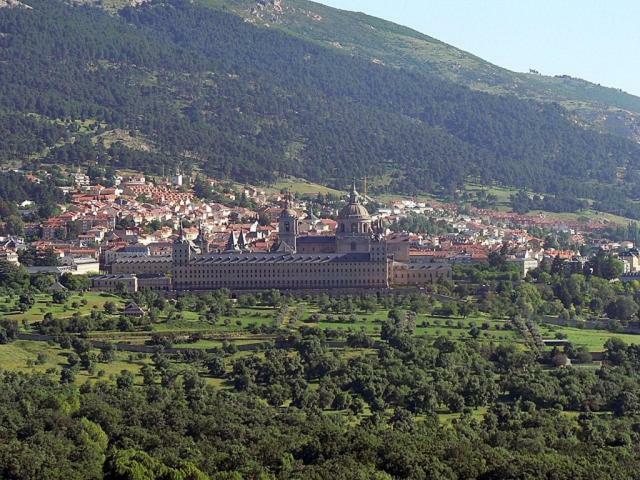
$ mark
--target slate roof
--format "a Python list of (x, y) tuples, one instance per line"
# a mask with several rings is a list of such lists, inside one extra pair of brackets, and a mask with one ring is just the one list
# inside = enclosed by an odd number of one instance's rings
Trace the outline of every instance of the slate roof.
[(240, 264), (318, 264), (335, 263), (358, 262), (366, 262), (370, 261), (370, 255), (366, 253), (326, 254), (299, 254), (277, 253), (224, 253), (196, 257), (190, 264), (227, 264), (231, 265)]
[(140, 256), (121, 258), (117, 258), (114, 262), (114, 264), (129, 264), (152, 263), (172, 263), (172, 257), (167, 255), (154, 255), (144, 256)]
[(130, 302), (123, 311), (122, 313), (125, 315), (144, 315), (144, 310), (138, 306), (135, 302)]

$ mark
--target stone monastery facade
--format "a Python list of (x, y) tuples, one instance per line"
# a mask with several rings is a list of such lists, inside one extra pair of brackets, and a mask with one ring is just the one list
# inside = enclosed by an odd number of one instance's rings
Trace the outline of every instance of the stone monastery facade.
[(231, 238), (224, 253), (209, 253), (205, 242), (202, 238), (199, 247), (194, 242), (187, 240), (182, 233), (173, 245), (172, 266), (172, 285), (174, 290), (209, 290), (222, 288), (255, 290), (270, 289), (294, 290), (301, 289), (385, 289), (395, 287), (417, 286), (452, 277), (449, 265), (437, 264), (411, 263), (408, 244), (390, 244), (378, 228), (374, 228), (371, 217), (362, 203), (354, 185), (348, 203), (339, 213), (336, 236), (299, 236), (299, 222), (296, 212), (286, 205), (279, 216), (279, 242), (271, 252), (255, 253), (242, 251), (242, 239)]

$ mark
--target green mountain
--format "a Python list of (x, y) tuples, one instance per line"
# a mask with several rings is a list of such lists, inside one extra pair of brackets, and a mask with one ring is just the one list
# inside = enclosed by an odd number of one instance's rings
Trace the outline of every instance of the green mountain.
[(581, 79), (565, 75), (545, 76), (538, 73), (516, 73), (492, 64), (478, 57), (411, 29), (360, 13), (339, 10), (306, 0), (261, 1), (249, 0), (204, 0), (207, 4), (222, 8), (226, 8), (256, 24), (272, 26), (332, 48), (396, 68), (413, 69), (426, 74), (434, 74), (442, 78), (468, 87), (472, 89), (490, 93), (514, 95), (520, 98), (559, 103), (587, 125), (593, 126), (600, 130), (625, 136), (640, 142), (640, 98), (617, 89), (604, 87)]
[[(472, 72), (486, 84), (501, 75), (514, 75), (418, 33), (382, 21), (301, 1), (161, 0), (140, 1), (22, 0), (0, 9), (0, 163), (20, 161), (71, 164), (95, 162), (106, 167), (137, 168), (157, 173), (198, 168), (212, 175), (254, 182), (267, 182), (287, 174), (342, 188), (355, 176), (367, 175), (375, 179), (379, 189), (409, 193), (455, 188), (471, 178), (553, 194), (561, 208), (575, 198), (592, 198), (599, 209), (637, 217), (635, 201), (640, 195), (640, 145), (621, 136), (598, 132), (558, 103), (508, 94), (497, 85), (491, 94), (479, 82), (471, 88), (462, 80)], [(456, 54), (465, 65), (457, 74), (444, 74)], [(413, 41), (415, 52), (402, 54)]]

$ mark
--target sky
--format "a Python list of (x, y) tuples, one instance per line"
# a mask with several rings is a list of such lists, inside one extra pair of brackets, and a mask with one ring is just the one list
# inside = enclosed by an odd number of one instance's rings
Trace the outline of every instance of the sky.
[(324, 4), (347, 10), (359, 11), (404, 25), (476, 55), (497, 65), (516, 71), (525, 72), (533, 68), (546, 75), (566, 74), (608, 86), (618, 88), (640, 96), (640, 0), (316, 0)]

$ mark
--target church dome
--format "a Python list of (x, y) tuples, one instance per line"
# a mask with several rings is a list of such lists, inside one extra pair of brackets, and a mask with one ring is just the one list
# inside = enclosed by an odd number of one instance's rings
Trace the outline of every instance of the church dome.
[(367, 210), (360, 202), (360, 197), (355, 187), (355, 182), (350, 195), (349, 203), (341, 210), (339, 214), (339, 218), (342, 219), (352, 218), (356, 217), (364, 219), (369, 219), (369, 214)]
[(362, 204), (356, 203), (350, 203), (343, 208), (340, 212), (339, 217), (344, 219), (349, 218), (358, 217), (362, 218), (367, 219), (369, 218), (369, 214), (366, 208)]

